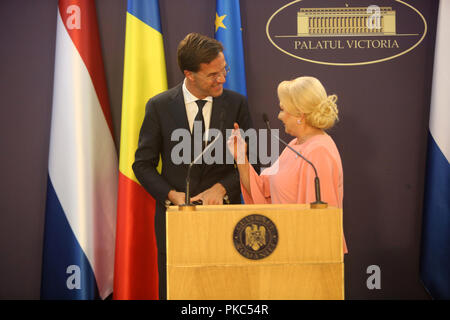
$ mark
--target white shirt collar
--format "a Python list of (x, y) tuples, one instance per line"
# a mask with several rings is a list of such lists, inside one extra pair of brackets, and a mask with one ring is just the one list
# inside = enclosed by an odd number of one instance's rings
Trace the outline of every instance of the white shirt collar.
[[(191, 103), (196, 101), (199, 100), (199, 99), (188, 90), (186, 86), (186, 79), (185, 77), (182, 87), (185, 104)], [(210, 102), (214, 101), (212, 96), (208, 96), (201, 100), (211, 101)]]

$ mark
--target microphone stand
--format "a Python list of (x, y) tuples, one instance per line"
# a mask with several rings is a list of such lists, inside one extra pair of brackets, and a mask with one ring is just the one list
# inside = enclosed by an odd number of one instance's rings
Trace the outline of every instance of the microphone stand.
[(271, 133), (271, 129), (270, 127), (268, 118), (266, 114), (263, 114), (263, 119), (265, 123), (270, 135), (276, 137), (278, 141), (279, 141), (299, 156), (309, 164), (311, 165), (314, 170), (315, 176), (314, 183), (315, 181), (315, 191), (316, 201), (311, 203), (310, 204), (311, 208), (314, 209), (320, 209), (327, 208), (328, 204), (327, 203), (322, 201), (321, 198), (320, 185), (320, 181), (315, 166), (307, 159), (297, 151), (287, 144), (287, 143), (277, 136)]
[(195, 211), (196, 207), (196, 205), (191, 203), (190, 198), (190, 176), (191, 170), (194, 164), (204, 155), (206, 151), (210, 149), (222, 135), (222, 131), (224, 123), (224, 111), (222, 110), (220, 117), (221, 120), (219, 133), (213, 141), (205, 147), (201, 153), (190, 163), (188, 168), (186, 180), (186, 189), (185, 204), (181, 205), (179, 205), (179, 211)]

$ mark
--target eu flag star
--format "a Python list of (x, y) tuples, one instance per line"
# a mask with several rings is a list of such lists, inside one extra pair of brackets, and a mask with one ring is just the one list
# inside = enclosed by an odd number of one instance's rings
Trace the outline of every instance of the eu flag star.
[(215, 27), (215, 31), (216, 33), (219, 28), (220, 27), (221, 27), (225, 29), (226, 29), (226, 27), (223, 23), (224, 18), (225, 20), (226, 15), (224, 15), (219, 17), (216, 11)]

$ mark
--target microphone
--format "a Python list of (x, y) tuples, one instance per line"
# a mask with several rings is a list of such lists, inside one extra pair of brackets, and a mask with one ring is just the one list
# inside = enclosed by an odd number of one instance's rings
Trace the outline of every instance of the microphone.
[(320, 185), (320, 181), (315, 167), (312, 162), (311, 162), (302, 155), (297, 151), (290, 146), (287, 143), (277, 136), (271, 133), (271, 130), (267, 114), (263, 113), (263, 120), (265, 123), (267, 128), (270, 135), (273, 136), (279, 141), (299, 156), (309, 164), (311, 165), (314, 170), (315, 176), (315, 191), (316, 201), (311, 203), (310, 204), (313, 209), (327, 208), (327, 203), (322, 201), (321, 200)]
[[(211, 149), (211, 148), (222, 135), (223, 125), (224, 127), (225, 114), (225, 110), (223, 109), (221, 110), (220, 119), (220, 126), (219, 133), (211, 143), (206, 146), (203, 150), (189, 165), (187, 173), (186, 181), (186, 185), (185, 204), (180, 206), (180, 210), (195, 210), (195, 204), (191, 204), (190, 199), (190, 176), (191, 170), (194, 164), (204, 155), (207, 150)], [(202, 143), (203, 145), (203, 140)]]

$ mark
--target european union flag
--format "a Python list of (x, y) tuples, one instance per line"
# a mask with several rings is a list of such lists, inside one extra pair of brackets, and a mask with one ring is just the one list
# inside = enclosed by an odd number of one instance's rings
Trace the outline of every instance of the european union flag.
[(224, 85), (225, 88), (238, 92), (245, 96), (247, 95), (245, 75), (244, 53), (243, 48), (241, 23), (240, 8), (239, 0), (216, 0), (216, 7), (215, 30), (215, 36), (216, 40), (221, 41), (225, 48), (224, 53), (226, 61), (230, 67), (231, 71), (227, 76), (227, 81)]

